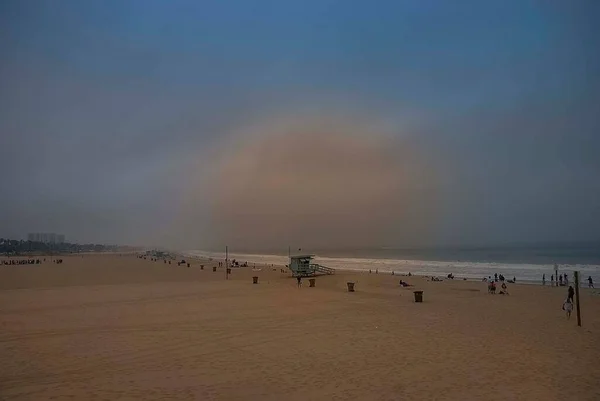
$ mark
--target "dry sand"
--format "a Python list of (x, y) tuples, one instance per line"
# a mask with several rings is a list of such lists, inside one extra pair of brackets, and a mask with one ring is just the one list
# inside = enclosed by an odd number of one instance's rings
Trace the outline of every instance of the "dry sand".
[[(455, 281), (429, 282), (417, 277), (405, 278), (424, 291), (425, 303), (414, 304), (412, 290), (398, 288), (399, 276), (337, 272), (336, 276), (317, 277), (317, 287), (297, 289), (295, 279), (266, 267), (259, 272), (260, 284), (252, 285), (252, 268), (234, 269), (230, 280), (225, 281), (223, 268), (213, 273), (209, 262), (203, 271), (195, 260), (190, 268), (117, 255), (65, 256), (63, 265), (0, 266), (0, 399), (7, 400), (349, 400), (454, 399), (467, 400), (600, 400), (600, 294), (585, 289), (582, 294), (583, 328), (577, 327), (575, 316), (568, 322), (561, 309), (566, 289), (511, 284), (511, 296), (488, 295), (483, 283)], [(347, 293), (346, 282), (355, 280), (357, 292)]]

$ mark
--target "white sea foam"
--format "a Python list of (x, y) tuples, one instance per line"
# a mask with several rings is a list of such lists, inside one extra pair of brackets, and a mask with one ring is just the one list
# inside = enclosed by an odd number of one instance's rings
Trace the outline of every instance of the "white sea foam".
[[(524, 264), (477, 262), (449, 261), (406, 260), (398, 259), (354, 258), (332, 257), (323, 257), (316, 255), (315, 262), (331, 268), (338, 269), (361, 271), (377, 270), (382, 273), (408, 274), (409, 272), (416, 275), (433, 276), (446, 276), (451, 273), (457, 278), (480, 279), (496, 274), (502, 274), (508, 279), (515, 277), (517, 281), (534, 282), (541, 283), (542, 275), (545, 274), (548, 285), (554, 272), (554, 264)], [(229, 253), (229, 258), (242, 262), (271, 265), (286, 265), (289, 261), (287, 256), (264, 254)], [(574, 280), (572, 272), (576, 270), (580, 271), (581, 281), (587, 284), (587, 277), (591, 276), (597, 284), (600, 280), (600, 265), (584, 265), (558, 265), (559, 274), (568, 273), (570, 281)], [(218, 260), (225, 260), (225, 253), (192, 250), (184, 253), (191, 257), (212, 258)]]

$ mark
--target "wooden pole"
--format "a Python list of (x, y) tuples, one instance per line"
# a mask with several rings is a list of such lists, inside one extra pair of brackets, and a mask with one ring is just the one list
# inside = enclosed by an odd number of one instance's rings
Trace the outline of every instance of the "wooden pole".
[(228, 271), (229, 267), (228, 260), (228, 246), (226, 246), (226, 259), (225, 263), (226, 263), (225, 269), (226, 273), (226, 278), (228, 281)]
[(575, 271), (574, 273), (575, 287), (576, 309), (577, 317), (577, 323), (579, 327), (581, 327), (581, 323), (580, 304), (579, 283), (580, 281), (579, 271)]

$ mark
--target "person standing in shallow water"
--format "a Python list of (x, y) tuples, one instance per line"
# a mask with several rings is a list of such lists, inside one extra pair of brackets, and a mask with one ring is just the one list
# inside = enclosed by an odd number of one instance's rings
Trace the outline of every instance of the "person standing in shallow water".
[(546, 283), (545, 274), (543, 274), (542, 281), (543, 285), (545, 286)]
[(301, 288), (302, 284), (302, 279), (299, 275), (297, 278), (297, 287), (300, 288)]

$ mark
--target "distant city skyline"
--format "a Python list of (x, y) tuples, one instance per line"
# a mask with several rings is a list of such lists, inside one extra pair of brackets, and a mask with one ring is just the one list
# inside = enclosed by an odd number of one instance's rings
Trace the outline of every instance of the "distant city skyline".
[(53, 233), (27, 233), (27, 240), (29, 241), (40, 242), (45, 243), (56, 244), (65, 243), (65, 235), (61, 234)]

